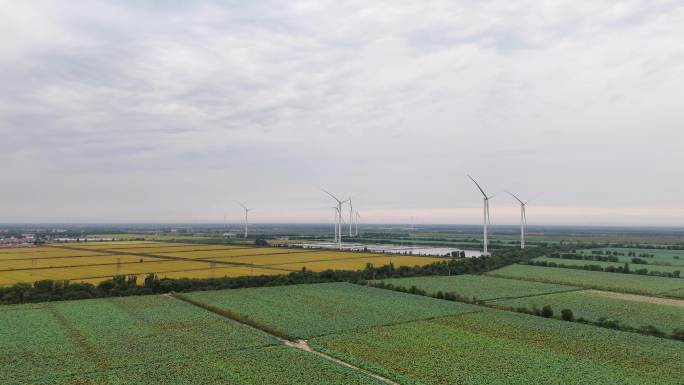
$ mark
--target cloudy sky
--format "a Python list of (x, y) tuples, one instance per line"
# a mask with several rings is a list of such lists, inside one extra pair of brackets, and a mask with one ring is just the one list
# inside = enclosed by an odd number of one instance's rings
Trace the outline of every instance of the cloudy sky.
[(505, 188), (531, 200), (528, 211), (530, 224), (566, 224), (683, 225), (684, 217), (684, 2), (674, 1), (428, 1), (68, 1), (0, 0), (0, 222), (217, 222), (240, 219), (239, 199), (256, 208), (253, 219), (258, 222), (326, 222), (332, 218), (331, 202), (318, 188), (352, 197), (367, 222), (440, 223), (478, 223), (482, 197), (465, 176), (472, 173), (492, 195), (492, 221), (498, 224), (515, 223), (518, 210)]

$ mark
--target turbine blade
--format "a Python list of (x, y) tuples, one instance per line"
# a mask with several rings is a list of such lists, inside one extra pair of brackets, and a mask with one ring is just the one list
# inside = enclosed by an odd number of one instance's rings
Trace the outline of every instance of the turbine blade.
[(507, 190), (504, 191), (506, 192), (517, 200), (519, 203), (524, 205), (525, 203), (517, 196), (511, 192)]
[(467, 175), (477, 187), (481, 192), (483, 196), (487, 197), (487, 195), (481, 187), (473, 177), (469, 175)]
[(324, 189), (320, 189), (324, 192), (330, 196), (339, 203), (341, 203), (340, 199), (339, 199), (331, 193)]

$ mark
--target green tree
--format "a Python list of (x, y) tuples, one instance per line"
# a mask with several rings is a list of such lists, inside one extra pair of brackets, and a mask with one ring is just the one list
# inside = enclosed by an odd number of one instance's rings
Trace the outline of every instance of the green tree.
[(573, 321), (574, 319), (574, 315), (571, 309), (562, 309), (561, 314), (561, 318), (566, 321)]

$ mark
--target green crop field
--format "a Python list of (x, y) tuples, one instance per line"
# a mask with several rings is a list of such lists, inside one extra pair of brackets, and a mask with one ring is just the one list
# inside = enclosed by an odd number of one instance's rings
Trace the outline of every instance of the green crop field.
[(373, 328), (362, 331), (319, 337), (311, 342), (318, 348), (338, 357), (383, 374), (404, 384), (450, 385), (515, 384), (613, 385), (620, 384), (681, 385), (684, 374), (684, 346), (681, 342), (515, 313), (487, 309), (482, 312)]
[(624, 262), (611, 262), (587, 260), (558, 258), (540, 257), (533, 259), (533, 261), (552, 263), (568, 266), (578, 266), (595, 265), (603, 267), (601, 268), (612, 267), (624, 267), (625, 263), (628, 263), (630, 270), (635, 271), (641, 269), (645, 269), (649, 271), (664, 272), (670, 273), (678, 271), (681, 273), (680, 278), (684, 278), (684, 266), (673, 266), (649, 264), (634, 264), (628, 261)]
[(547, 305), (551, 306), (557, 316), (563, 308), (571, 309), (575, 317), (595, 321), (601, 318), (620, 321), (622, 324), (636, 327), (652, 325), (669, 334), (676, 328), (684, 329), (684, 301), (680, 306), (646, 302), (624, 299), (607, 297), (598, 292), (588, 290), (514, 299), (495, 300), (493, 304), (511, 307), (526, 307), (530, 309), (534, 306), (540, 309)]
[(460, 275), (456, 276), (436, 276), (390, 279), (383, 280), (384, 283), (407, 288), (414, 286), (424, 290), (430, 294), (434, 294), (440, 291), (444, 293), (451, 292), (461, 296), (481, 300), (488, 300), (500, 298), (512, 298), (558, 292), (578, 290), (578, 288), (570, 286), (517, 280), (477, 275)]
[(556, 268), (525, 265), (510, 265), (486, 274), (490, 276), (570, 285), (603, 290), (650, 295), (657, 295), (663, 293), (668, 296), (681, 298), (681, 292), (674, 291), (684, 288), (684, 283), (681, 279), (618, 273), (600, 272), (562, 268)]
[(480, 307), (391, 291), (345, 283), (331, 283), (329, 284), (314, 284), (190, 293), (185, 296), (192, 300), (230, 311), (286, 333), (290, 336), (298, 338), (305, 338), (393, 323), (478, 311)]
[(597, 249), (580, 250), (576, 252), (585, 255), (591, 255), (594, 250), (608, 251), (620, 253), (624, 255), (616, 255), (621, 262), (631, 262), (633, 256), (626, 256), (630, 252), (634, 252), (638, 258), (640, 254), (646, 254), (653, 255), (653, 258), (649, 258), (639, 257), (650, 264), (663, 264), (675, 266), (684, 266), (684, 250), (651, 249), (625, 248), (601, 248)]
[(303, 351), (280, 345), (276, 339), (260, 331), (237, 323), (175, 299), (161, 296), (150, 296), (119, 299), (90, 300), (30, 305), (5, 306), (0, 313), (0, 377), (2, 385), (75, 384), (178, 384), (320, 384), (322, 379), (333, 383), (366, 384), (380, 384), (376, 380)]

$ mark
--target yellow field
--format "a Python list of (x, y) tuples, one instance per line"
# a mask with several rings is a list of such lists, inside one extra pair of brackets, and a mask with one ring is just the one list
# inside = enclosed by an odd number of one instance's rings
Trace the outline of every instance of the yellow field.
[(55, 248), (37, 248), (31, 252), (8, 252), (0, 253), (0, 260), (22, 259), (33, 258), (46, 258), (81, 256), (90, 256), (103, 255), (101, 252), (84, 250), (63, 250)]
[(138, 263), (142, 260), (143, 262), (150, 261), (159, 261), (158, 258), (134, 256), (128, 255), (98, 255), (79, 257), (63, 257), (53, 258), (45, 257), (26, 259), (20, 259), (4, 260), (0, 259), (0, 271), (16, 269), (43, 268), (72, 266), (89, 265), (110, 264), (123, 263), (121, 264), (132, 263)]
[(224, 250), (189, 251), (185, 252), (179, 251), (154, 253), (155, 255), (186, 258), (199, 259), (208, 259), (225, 258), (258, 255), (285, 254), (295, 252), (298, 253), (307, 253), (307, 251), (294, 250), (282, 248), (259, 248), (253, 247), (249, 248), (243, 247)]
[(117, 241), (115, 242), (90, 242), (68, 243), (61, 243), (51, 244), (51, 247), (57, 247), (68, 248), (73, 247), (85, 249), (107, 249), (111, 248), (134, 247), (140, 247), (148, 244), (152, 245), (157, 244), (165, 245), (165, 243), (161, 243), (148, 241)]
[(269, 265), (273, 267), (294, 270), (299, 270), (304, 267), (312, 271), (323, 271), (328, 269), (347, 270), (363, 270), (369, 262), (375, 266), (380, 266), (392, 263), (397, 267), (402, 266), (407, 266), (424, 265), (444, 260), (446, 259), (411, 256), (406, 256), (376, 255), (372, 257), (338, 260), (311, 262), (300, 262), (276, 264)]
[[(177, 272), (160, 272), (156, 274), (161, 278), (209, 278), (232, 277), (260, 275), (271, 275), (286, 274), (290, 272), (288, 271), (271, 269), (264, 269), (256, 267), (225, 267), (217, 266), (215, 270), (207, 269), (187, 271)], [(95, 284), (101, 282), (104, 278), (97, 278), (93, 279), (85, 279), (77, 280), (80, 282), (85, 282)], [(137, 277), (138, 283), (142, 283), (144, 280), (147, 274), (138, 274)]]
[(212, 250), (239, 249), (245, 248), (242, 246), (220, 245), (182, 245), (176, 244), (170, 245), (166, 244), (154, 244), (143, 247), (118, 247), (106, 248), (109, 250), (130, 253), (166, 254), (173, 255), (177, 253), (191, 252)]
[[(119, 242), (83, 244), (74, 243), (27, 249), (12, 249), (0, 250), (0, 285), (8, 285), (20, 282), (32, 282), (46, 279), (96, 283), (119, 274), (138, 276), (140, 283), (148, 273), (155, 273), (163, 278), (207, 278), (211, 277), (285, 274), (305, 268), (314, 271), (322, 271), (327, 269), (354, 270), (364, 269), (368, 263), (378, 266), (391, 263), (397, 266), (425, 265), (444, 259), (427, 257), (363, 253), (277, 248), (259, 248), (242, 246), (144, 242)], [(131, 255), (127, 253), (142, 253), (146, 256)]]

